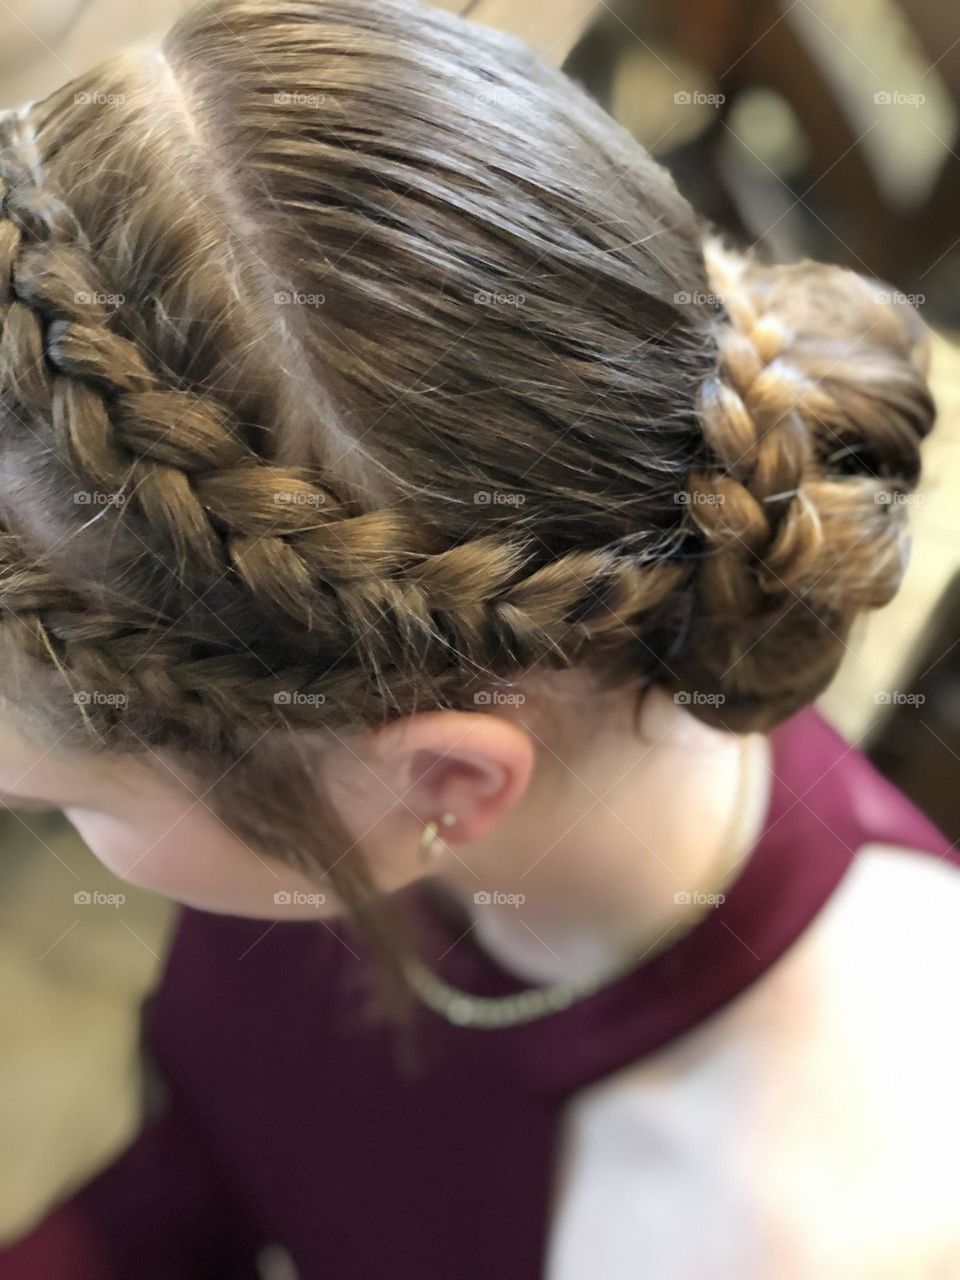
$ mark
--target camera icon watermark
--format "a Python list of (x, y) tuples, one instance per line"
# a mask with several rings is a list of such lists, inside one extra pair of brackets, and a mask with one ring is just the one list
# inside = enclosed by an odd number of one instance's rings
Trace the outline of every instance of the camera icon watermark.
[(126, 901), (126, 895), (121, 892), (104, 892), (96, 890), (92, 891), (78, 891), (73, 894), (73, 901), (75, 905), (102, 905), (117, 908), (123, 905)]
[(320, 507), (326, 504), (327, 498), (326, 494), (318, 492), (287, 490), (279, 490), (274, 492), (272, 500), (275, 505), (290, 506)]
[(300, 890), (278, 890), (273, 895), (273, 901), (275, 906), (286, 906), (319, 908), (326, 903), (326, 895), (319, 892), (308, 892)]
[(674, 703), (681, 706), (696, 706), (700, 705), (711, 706), (720, 706), (724, 704), (727, 696), (721, 693), (694, 691), (679, 691), (673, 694)]
[(873, 98), (874, 103), (878, 105), (898, 105), (914, 107), (923, 105), (926, 101), (926, 95), (922, 93), (908, 93), (896, 90), (882, 90), (874, 93)]
[(521, 693), (498, 690), (476, 691), (473, 696), (473, 703), (478, 706), (522, 706), (526, 701), (526, 696)]
[(116, 107), (126, 103), (126, 94), (104, 93), (100, 91), (82, 91), (74, 94), (74, 104), (81, 106), (97, 106)]
[(473, 299), (475, 304), (483, 306), (508, 306), (519, 307), (523, 306), (526, 300), (526, 295), (518, 292), (476, 290)]
[(326, 300), (324, 294), (291, 289), (274, 291), (273, 300), (276, 305), (285, 306), (301, 306), (320, 307), (324, 305)]
[(720, 307), (724, 305), (723, 295), (709, 292), (697, 291), (678, 291), (673, 296), (674, 304), (680, 306), (697, 306)]
[(122, 693), (93, 690), (78, 690), (73, 693), (72, 701), (79, 706), (99, 706), (119, 708), (127, 706), (128, 702), (128, 696)]
[(725, 495), (719, 493), (683, 490), (674, 493), (673, 500), (675, 505), (692, 506), (723, 506), (726, 500)]
[(274, 693), (273, 698), (274, 704), (280, 706), (299, 706), (318, 707), (324, 705), (326, 700), (325, 694), (305, 692), (301, 690), (281, 690)]
[(721, 92), (708, 93), (697, 90), (683, 90), (673, 93), (673, 102), (677, 105), (689, 105), (719, 107), (725, 103), (726, 95)]
[(511, 90), (496, 85), (478, 90), (474, 97), (477, 105), (502, 107), (506, 108), (515, 107), (526, 109), (528, 105), (523, 96)]
[(883, 490), (874, 495), (874, 504), (894, 507), (899, 506), (922, 506), (926, 500), (926, 495), (914, 492), (904, 492), (892, 490)]
[(80, 306), (97, 306), (115, 309), (125, 304), (126, 296), (122, 293), (116, 293), (79, 291), (74, 294), (74, 303)]
[(481, 891), (474, 892), (473, 899), (475, 905), (490, 905), (520, 907), (526, 902), (526, 895), (519, 893), (506, 893), (498, 891)]
[(722, 893), (710, 893), (699, 891), (682, 890), (674, 894), (673, 898), (675, 905), (690, 906), (711, 906), (718, 907), (726, 901), (726, 896)]
[(527, 496), (521, 493), (497, 490), (479, 490), (474, 492), (473, 499), (475, 505), (496, 506), (511, 506), (518, 507), (524, 505)]
[(128, 496), (121, 492), (106, 493), (102, 492), (82, 490), (73, 492), (73, 501), (75, 505), (101, 507), (111, 507), (122, 508), (126, 503)]
[(326, 95), (319, 93), (289, 92), (279, 91), (273, 95), (274, 104), (285, 106), (301, 106), (315, 109), (324, 106), (326, 99)]

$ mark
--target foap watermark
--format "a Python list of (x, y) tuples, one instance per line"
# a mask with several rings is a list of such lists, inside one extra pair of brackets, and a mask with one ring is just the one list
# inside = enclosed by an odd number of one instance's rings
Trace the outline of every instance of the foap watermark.
[(101, 706), (121, 708), (127, 706), (128, 702), (127, 694), (92, 690), (79, 690), (74, 692), (73, 697), (74, 703), (79, 706)]
[(499, 690), (489, 690), (474, 692), (473, 699), (474, 704), (480, 706), (522, 706), (526, 700), (526, 696), (522, 693)]
[(726, 700), (726, 696), (721, 693), (694, 691), (678, 691), (673, 696), (673, 700), (677, 705), (686, 706), (722, 706)]
[(699, 891), (682, 890), (674, 894), (673, 899), (676, 905), (693, 906), (713, 906), (717, 907), (723, 904), (726, 899), (724, 893), (710, 893)]
[(474, 492), (473, 499), (475, 505), (506, 506), (513, 506), (518, 507), (524, 505), (526, 498), (525, 494), (499, 490), (479, 490)]
[(126, 296), (122, 293), (116, 293), (97, 291), (79, 291), (74, 294), (74, 304), (81, 306), (94, 306), (115, 309), (125, 304)]
[(520, 907), (526, 902), (526, 896), (521, 893), (508, 893), (492, 890), (481, 890), (474, 893), (473, 900), (476, 905), (488, 905)]
[(715, 293), (699, 291), (677, 291), (673, 297), (674, 304), (680, 306), (702, 306), (719, 307), (723, 306), (723, 296)]
[(892, 690), (882, 690), (874, 694), (874, 702), (878, 705), (888, 705), (918, 707), (923, 705), (927, 697), (921, 693)]
[(874, 93), (873, 98), (874, 103), (878, 105), (891, 105), (917, 107), (923, 105), (926, 101), (926, 95), (922, 93), (909, 93), (897, 90), (882, 90)]
[(874, 498), (875, 505), (900, 506), (916, 506), (923, 505), (926, 500), (926, 495), (913, 492), (909, 493), (891, 490), (885, 490), (875, 493)]
[(320, 892), (310, 892), (299, 890), (278, 890), (273, 895), (273, 901), (276, 906), (308, 907), (317, 908), (322, 907), (326, 902), (326, 895)]
[(684, 490), (674, 493), (674, 505), (705, 506), (722, 506), (725, 502), (725, 495), (713, 492), (691, 491)]
[(96, 491), (76, 491), (73, 495), (73, 501), (75, 505), (80, 505), (100, 507), (124, 507), (128, 497), (123, 493), (119, 492), (108, 493)]
[(474, 294), (474, 303), (483, 306), (507, 306), (520, 307), (524, 305), (526, 300), (526, 295), (517, 292), (478, 290)]
[(673, 93), (673, 102), (677, 105), (689, 105), (718, 107), (724, 104), (727, 96), (721, 92), (708, 93), (698, 90), (681, 90)]
[(906, 304), (915, 307), (922, 307), (926, 301), (926, 295), (921, 293), (907, 293), (897, 290), (883, 290), (877, 292), (875, 296), (878, 302), (889, 305)]
[(73, 901), (75, 905), (111, 906), (115, 908), (122, 906), (126, 901), (126, 896), (121, 892), (105, 892), (97, 890), (83, 890), (73, 893)]
[(325, 303), (325, 294), (319, 293), (307, 292), (295, 289), (280, 290), (273, 293), (273, 302), (279, 306), (287, 306), (322, 307)]
[(326, 101), (326, 96), (322, 93), (289, 92), (279, 91), (273, 94), (273, 99), (276, 105), (291, 106), (298, 106), (314, 108), (322, 107)]
[(477, 104), (481, 105), (507, 108), (520, 107), (527, 111), (529, 104), (523, 96), (511, 90), (498, 86), (491, 86), (479, 89), (474, 96)]
[(113, 93), (105, 93), (101, 91), (82, 91), (74, 94), (74, 104), (81, 106), (98, 106), (115, 107), (123, 105), (126, 101), (126, 95)]
[(326, 494), (319, 492), (288, 490), (278, 490), (273, 493), (273, 501), (275, 505), (317, 507), (323, 506), (326, 502)]
[(325, 702), (325, 695), (321, 693), (311, 693), (300, 690), (284, 690), (274, 693), (273, 700), (275, 705), (284, 706), (322, 706)]

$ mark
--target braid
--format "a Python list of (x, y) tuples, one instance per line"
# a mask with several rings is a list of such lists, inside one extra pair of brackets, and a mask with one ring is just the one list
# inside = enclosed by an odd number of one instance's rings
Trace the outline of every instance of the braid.
[[(902, 572), (903, 507), (891, 497), (912, 488), (920, 472), (919, 444), (934, 415), (921, 375), (910, 364), (912, 335), (885, 319), (864, 281), (848, 272), (807, 264), (799, 268), (760, 268), (709, 239), (703, 248), (708, 278), (725, 315), (717, 327), (718, 371), (703, 384), (699, 406), (709, 466), (692, 471), (688, 485), (690, 511), (707, 544), (696, 590), (705, 622), (691, 637), (687, 652), (678, 659), (678, 687), (705, 695), (706, 715), (732, 728), (775, 722), (816, 696), (836, 669), (854, 613), (885, 604), (894, 594)], [(829, 310), (819, 317), (819, 328), (795, 329), (779, 310), (784, 288), (770, 289), (770, 279), (789, 279), (792, 272), (816, 273), (816, 281), (796, 279), (795, 289), (809, 299), (817, 287), (834, 300), (847, 325), (858, 304), (874, 313), (853, 343), (831, 343)], [(871, 397), (871, 376), (881, 342), (903, 358), (903, 390), (891, 376), (890, 349), (881, 352), (883, 383)], [(871, 332), (882, 324), (883, 332), (869, 343)], [(787, 643), (783, 623), (791, 615)]]
[[(49, 470), (71, 489), (118, 499), (99, 513), (97, 533), (119, 547), (115, 582), (107, 562), (66, 584), (59, 546), (87, 530), (88, 519), (51, 541), (24, 525), (8, 532), (0, 565), (0, 601), (22, 624), (14, 629), (26, 651), (83, 688), (122, 688), (130, 694), (123, 714), (105, 711), (111, 727), (208, 742), (234, 725), (370, 723), (426, 705), (463, 705), (476, 687), (535, 668), (584, 665), (615, 678), (655, 678), (688, 693), (697, 713), (736, 728), (772, 723), (815, 695), (835, 668), (854, 612), (889, 600), (900, 576), (902, 505), (881, 499), (916, 483), (920, 441), (933, 416), (910, 334), (859, 278), (831, 267), (763, 268), (711, 241), (704, 247), (705, 279), (723, 303), (720, 316), (707, 309), (669, 346), (678, 318), (659, 297), (691, 276), (684, 247), (655, 294), (645, 273), (641, 295), (664, 354), (594, 329), (588, 346), (562, 351), (580, 394), (587, 371), (610, 368), (601, 397), (559, 430), (538, 436), (526, 388), (539, 373), (547, 404), (561, 406), (567, 391), (543, 381), (543, 341), (534, 344), (538, 361), (504, 377), (504, 411), (518, 403), (532, 434), (502, 474), (524, 478), (588, 418), (576, 450), (556, 459), (556, 483), (513, 521), (468, 522), (462, 496), (445, 495), (453, 519), (434, 521), (411, 496), (423, 476), (402, 477), (395, 495), (366, 508), (331, 466), (274, 461), (257, 444), (272, 427), (212, 380), (198, 387), (183, 338), (162, 358), (151, 349), (150, 307), (125, 300), (98, 264), (118, 260), (93, 234), (95, 204), (74, 210), (56, 193), (73, 185), (47, 180), (29, 113), (0, 122), (0, 391), (12, 421), (42, 440)], [(666, 365), (675, 368), (676, 395), (657, 456), (637, 399), (664, 393)], [(568, 492), (592, 522), (585, 536), (544, 515)], [(480, 441), (470, 465), (479, 476), (497, 475), (496, 441)], [(407, 442), (398, 427), (396, 451), (383, 455), (400, 470)], [(546, 335), (562, 313), (551, 305), (536, 323)], [(597, 472), (576, 484), (590, 448), (596, 450)], [(629, 350), (632, 366), (615, 367), (610, 353)], [(635, 498), (623, 498), (624, 481), (640, 476)], [(418, 284), (405, 301), (411, 307), (431, 291)], [(646, 382), (631, 367), (657, 359)], [(315, 357), (305, 373), (318, 380), (323, 357)], [(360, 276), (342, 276), (347, 298)], [(457, 495), (470, 468), (453, 474)], [(676, 406), (690, 388), (691, 412)]]
[(54, 447), (78, 485), (99, 493), (122, 493), (128, 500), (113, 518), (128, 527), (138, 515), (143, 543), (177, 566), (189, 599), (213, 589), (221, 598), (245, 593), (245, 604), (286, 639), (284, 669), (276, 672), (248, 646), (188, 631), (148, 599), (126, 594), (107, 611), (94, 609), (82, 589), (67, 591), (42, 556), (24, 571), (29, 551), (8, 533), (0, 566), (3, 605), (22, 621), (17, 636), (30, 653), (69, 672), (74, 689), (133, 688), (112, 718), (146, 734), (156, 713), (186, 740), (210, 742), (229, 725), (296, 721), (292, 703), (277, 700), (278, 690), (297, 690), (299, 707), (315, 707), (322, 694), (325, 723), (376, 718), (414, 708), (428, 679), (433, 699), (450, 705), (462, 699), (470, 678), (508, 677), (531, 667), (597, 662), (636, 640), (636, 628), (689, 577), (689, 566), (642, 560), (611, 547), (572, 552), (552, 560), (536, 553), (532, 538), (480, 536), (450, 546), (420, 518), (399, 508), (359, 512), (311, 474), (267, 463), (246, 443), (245, 433), (213, 396), (195, 394), (167, 369), (159, 370), (122, 329), (122, 308), (108, 308), (109, 285), (92, 264), (90, 242), (66, 205), (38, 187), (36, 164), (13, 167), (14, 155), (31, 149), (23, 134), (6, 146), (0, 180), (0, 376), (5, 399), (52, 430)]

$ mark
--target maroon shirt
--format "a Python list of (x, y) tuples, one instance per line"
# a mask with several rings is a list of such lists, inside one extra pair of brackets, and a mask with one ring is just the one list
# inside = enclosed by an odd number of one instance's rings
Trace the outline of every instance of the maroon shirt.
[[(166, 1083), (167, 1105), (121, 1158), (18, 1245), (0, 1254), (0, 1280), (244, 1280), (255, 1275), (258, 1248), (277, 1241), (290, 1253), (302, 1280), (531, 1280), (542, 1275), (555, 1165), (565, 1108), (575, 1093), (651, 1053), (696, 1026), (762, 976), (826, 905), (862, 846), (872, 841), (899, 845), (960, 864), (946, 838), (811, 710), (773, 731), (773, 787), (762, 833), (723, 903), (669, 949), (574, 1007), (525, 1026), (496, 1030), (456, 1028), (420, 1008), (413, 1025), (416, 1062), (398, 1059), (396, 1040), (387, 1029), (361, 1016), (362, 967), (343, 928), (310, 922), (274, 924), (184, 911), (163, 982), (146, 1009), (146, 1047)], [(422, 921), (423, 957), (453, 985), (481, 994), (500, 994), (523, 988), (464, 934), (464, 920), (445, 917), (422, 888), (407, 896)]]

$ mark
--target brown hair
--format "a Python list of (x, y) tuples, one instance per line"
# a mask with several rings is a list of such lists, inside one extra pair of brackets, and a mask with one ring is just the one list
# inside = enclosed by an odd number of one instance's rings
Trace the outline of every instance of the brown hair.
[(854, 615), (889, 599), (899, 582), (902, 504), (889, 499), (917, 482), (920, 440), (932, 421), (918, 323), (856, 275), (824, 266), (767, 267), (710, 243), (665, 171), (576, 87), (510, 38), (400, 0), (214, 0), (187, 14), (156, 51), (122, 55), (0, 125), (0, 517), (0, 604), (38, 715), (114, 749), (180, 751), (219, 783), (214, 793), (234, 830), (332, 879), (354, 910), (377, 913), (366, 875), (291, 730), (370, 726), (418, 709), (475, 705), (474, 694), (530, 670), (581, 666), (609, 685), (666, 684), (699, 715), (735, 730), (768, 727), (816, 695), (835, 669)]

